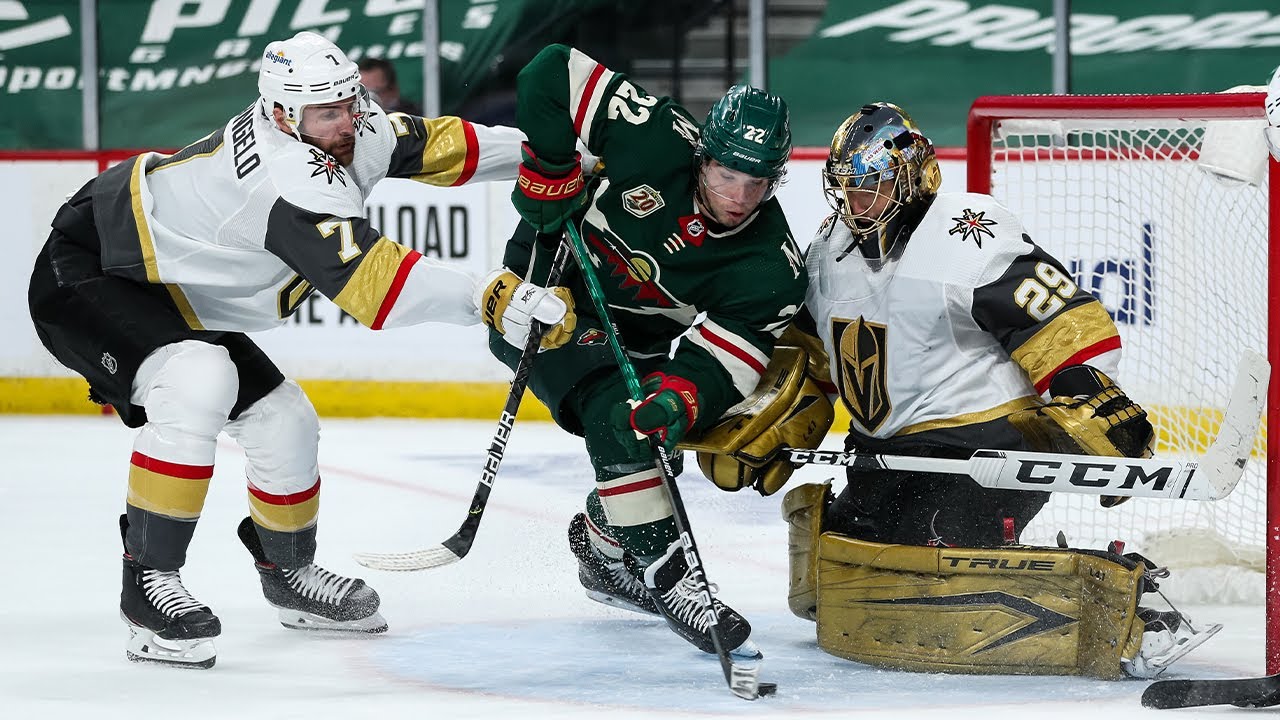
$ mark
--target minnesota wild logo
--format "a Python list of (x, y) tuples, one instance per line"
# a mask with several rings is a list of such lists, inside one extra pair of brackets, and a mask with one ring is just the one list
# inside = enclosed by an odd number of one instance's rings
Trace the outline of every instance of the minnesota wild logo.
[(580, 335), (576, 342), (579, 345), (585, 346), (598, 345), (602, 345), (607, 343), (608, 337), (605, 332), (597, 328), (590, 328)]
[(594, 233), (588, 233), (588, 242), (597, 253), (603, 256), (604, 261), (610, 270), (610, 279), (615, 281), (620, 289), (633, 291), (632, 299), (637, 302), (663, 308), (673, 308), (682, 305), (669, 294), (659, 283), (660, 267), (654, 258), (645, 253), (631, 250), (619, 242), (617, 247), (599, 237)]

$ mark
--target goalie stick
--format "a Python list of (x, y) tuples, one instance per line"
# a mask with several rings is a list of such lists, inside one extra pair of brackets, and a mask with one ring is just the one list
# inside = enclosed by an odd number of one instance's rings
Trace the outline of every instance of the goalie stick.
[(792, 463), (848, 466), (857, 469), (878, 469), (968, 475), (983, 487), (1009, 489), (1193, 500), (1219, 500), (1231, 493), (1239, 482), (1257, 436), (1266, 399), (1271, 365), (1261, 354), (1245, 350), (1217, 437), (1204, 455), (1194, 460), (1114, 457), (988, 449), (977, 450), (967, 459), (891, 455), (857, 451), (807, 450), (784, 448), (782, 452)]
[[(721, 637), (708, 580), (691, 530), (685, 506), (678, 488), (667, 451), (655, 437), (649, 436), (649, 444), (658, 462), (663, 486), (667, 489), (674, 514), (674, 520), (701, 606), (708, 623), (708, 631), (727, 684), (736, 696), (750, 700), (776, 692), (776, 684), (758, 682), (760, 663), (748, 664), (734, 663)], [(636, 402), (642, 401), (644, 397), (638, 376), (627, 355), (588, 253), (578, 230), (571, 222), (565, 224), (566, 232), (595, 308), (606, 331), (610, 345), (631, 397)]]
[[(545, 328), (536, 320), (531, 322), (529, 334), (516, 367), (507, 398), (498, 423), (498, 427), (487, 452), (481, 479), (474, 494), (468, 514), (457, 532), (440, 544), (426, 549), (399, 553), (357, 553), (352, 556), (360, 564), (368, 568), (390, 571), (417, 571), (451, 564), (460, 560), (468, 553), (473, 543), (513, 426)], [(570, 256), (569, 247), (562, 241), (558, 246), (547, 281), (547, 287), (557, 284)]]
[(1280, 704), (1280, 674), (1265, 677), (1242, 679), (1211, 679), (1207, 680), (1181, 679), (1162, 680), (1152, 683), (1143, 693), (1141, 702), (1144, 707), (1159, 709), (1168, 709), (1230, 704), (1237, 707), (1248, 708), (1272, 707)]

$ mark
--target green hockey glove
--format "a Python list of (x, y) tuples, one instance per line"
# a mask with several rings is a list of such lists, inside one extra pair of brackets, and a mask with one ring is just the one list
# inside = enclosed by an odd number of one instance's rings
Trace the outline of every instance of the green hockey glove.
[(579, 154), (575, 152), (573, 159), (566, 163), (550, 163), (538, 157), (526, 141), (521, 146), (523, 161), (519, 168), (517, 184), (511, 195), (513, 205), (522, 218), (541, 233), (558, 233), (564, 221), (582, 208), (588, 198), (585, 193)]
[(642, 388), (646, 397), (632, 408), (628, 417), (628, 427), (623, 430), (633, 436), (656, 436), (670, 454), (674, 452), (677, 444), (697, 419), (700, 402), (696, 385), (681, 377), (655, 372), (645, 377)]

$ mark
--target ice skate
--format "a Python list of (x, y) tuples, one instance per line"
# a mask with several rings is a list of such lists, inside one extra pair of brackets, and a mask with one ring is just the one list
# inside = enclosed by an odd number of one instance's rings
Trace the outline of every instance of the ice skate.
[(642, 581), (627, 568), (621, 557), (615, 560), (605, 555), (592, 544), (588, 536), (586, 514), (580, 513), (572, 518), (568, 531), (570, 548), (579, 562), (579, 578), (588, 598), (604, 604), (650, 615), (661, 614), (646, 590)]
[[(685, 558), (683, 546), (677, 541), (670, 545), (666, 554), (636, 573), (642, 577), (647, 592), (672, 630), (704, 652), (715, 653), (715, 648), (710, 634), (707, 614), (703, 610), (703, 604), (698, 594), (692, 571)], [(764, 656), (749, 638), (751, 630), (749, 622), (738, 613), (717, 599), (712, 599), (722, 644), (736, 660), (758, 660)]]
[(292, 629), (374, 633), (386, 632), (388, 625), (379, 612), (380, 599), (377, 593), (360, 579), (341, 576), (324, 569), (313, 563), (294, 569), (283, 569), (267, 561), (251, 518), (244, 518), (238, 529), (238, 536), (254, 557), (265, 597), (270, 604), (278, 609), (281, 624)]
[(1171, 665), (1202, 644), (1223, 628), (1222, 624), (1213, 624), (1197, 630), (1186, 616), (1176, 611), (1161, 612), (1148, 608), (1138, 608), (1138, 616), (1145, 624), (1141, 647), (1133, 659), (1121, 661), (1125, 672), (1132, 677), (1146, 679), (1155, 678)]
[[(212, 639), (221, 634), (220, 621), (208, 607), (195, 600), (184, 586), (178, 571), (162, 571), (143, 566), (126, 552), (123, 558), (123, 573), (120, 614), (128, 627), (130, 634), (126, 647), (126, 657), (132, 662), (152, 662), (181, 667), (206, 669), (215, 666), (216, 652)], [(122, 516), (122, 529), (127, 526)]]

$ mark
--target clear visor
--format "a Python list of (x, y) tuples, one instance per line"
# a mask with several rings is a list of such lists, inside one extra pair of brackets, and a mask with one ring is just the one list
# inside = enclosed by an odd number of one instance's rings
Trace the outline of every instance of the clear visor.
[(357, 95), (346, 99), (326, 103), (304, 106), (297, 129), (300, 136), (317, 140), (330, 140), (353, 135), (369, 110), (368, 93), (361, 87)]
[(752, 208), (772, 197), (778, 183), (778, 178), (761, 178), (725, 166), (711, 158), (702, 167), (702, 181), (704, 189), (724, 202)]

